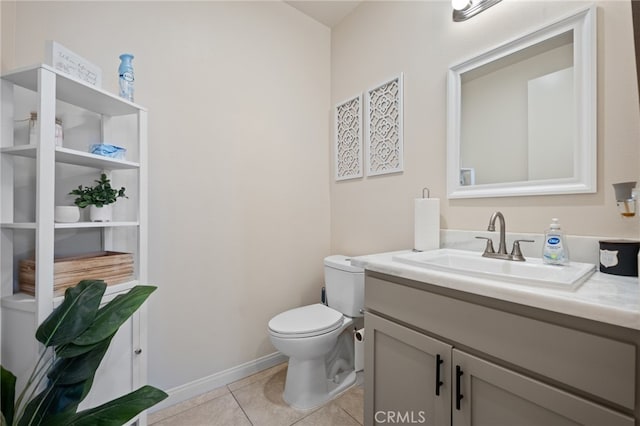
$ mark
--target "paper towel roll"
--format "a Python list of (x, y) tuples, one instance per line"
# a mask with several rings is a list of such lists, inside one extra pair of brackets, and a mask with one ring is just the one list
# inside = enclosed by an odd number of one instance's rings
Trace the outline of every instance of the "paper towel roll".
[(415, 199), (414, 220), (414, 249), (422, 251), (438, 249), (440, 245), (439, 236), (440, 238), (440, 201), (436, 198), (421, 198)]
[(355, 330), (354, 335), (354, 369), (356, 372), (364, 370), (364, 328), (357, 330)]

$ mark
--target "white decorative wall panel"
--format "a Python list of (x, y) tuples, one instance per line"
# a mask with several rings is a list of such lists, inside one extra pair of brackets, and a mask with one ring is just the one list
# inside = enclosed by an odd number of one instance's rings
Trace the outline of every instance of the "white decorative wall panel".
[(367, 92), (366, 134), (367, 140), (367, 168), (369, 176), (391, 173), (402, 172), (403, 166), (403, 73), (395, 78), (375, 87)]
[(362, 96), (359, 95), (336, 106), (335, 113), (335, 145), (334, 149), (335, 157), (335, 180), (342, 180), (362, 177), (363, 173), (362, 156), (363, 158), (362, 127)]

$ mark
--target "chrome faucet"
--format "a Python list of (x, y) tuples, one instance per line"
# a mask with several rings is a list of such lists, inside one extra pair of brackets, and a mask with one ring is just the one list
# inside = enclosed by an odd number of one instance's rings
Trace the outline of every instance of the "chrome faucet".
[(520, 247), (520, 242), (534, 242), (534, 240), (521, 239), (514, 241), (512, 250), (509, 255), (506, 251), (506, 229), (504, 216), (500, 211), (496, 211), (491, 216), (487, 230), (493, 232), (495, 231), (495, 223), (497, 218), (499, 220), (500, 232), (498, 251), (496, 252), (494, 248), (492, 239), (490, 238), (477, 236), (478, 239), (486, 239), (487, 241), (485, 249), (482, 255), (484, 257), (494, 258), (506, 260), (519, 261), (524, 261), (526, 260), (522, 254)]
[(495, 211), (490, 218), (489, 223), (487, 231), (495, 232), (495, 224), (496, 218), (499, 219), (500, 231), (500, 237), (498, 251), (496, 254), (507, 255), (506, 250), (506, 244), (505, 237), (506, 233), (505, 226), (505, 220), (503, 214), (499, 211)]

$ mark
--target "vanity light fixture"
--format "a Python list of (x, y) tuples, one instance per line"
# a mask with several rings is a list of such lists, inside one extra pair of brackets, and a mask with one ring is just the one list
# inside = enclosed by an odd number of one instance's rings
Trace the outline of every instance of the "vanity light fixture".
[(452, 0), (453, 14), (453, 22), (459, 22), (464, 21), (496, 4), (502, 0)]

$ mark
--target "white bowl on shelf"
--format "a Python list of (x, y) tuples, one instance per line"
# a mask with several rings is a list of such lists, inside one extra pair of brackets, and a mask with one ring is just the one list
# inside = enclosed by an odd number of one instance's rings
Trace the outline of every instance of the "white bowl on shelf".
[(55, 222), (62, 223), (71, 223), (78, 222), (80, 218), (80, 214), (79, 207), (75, 206), (55, 206), (54, 217)]

